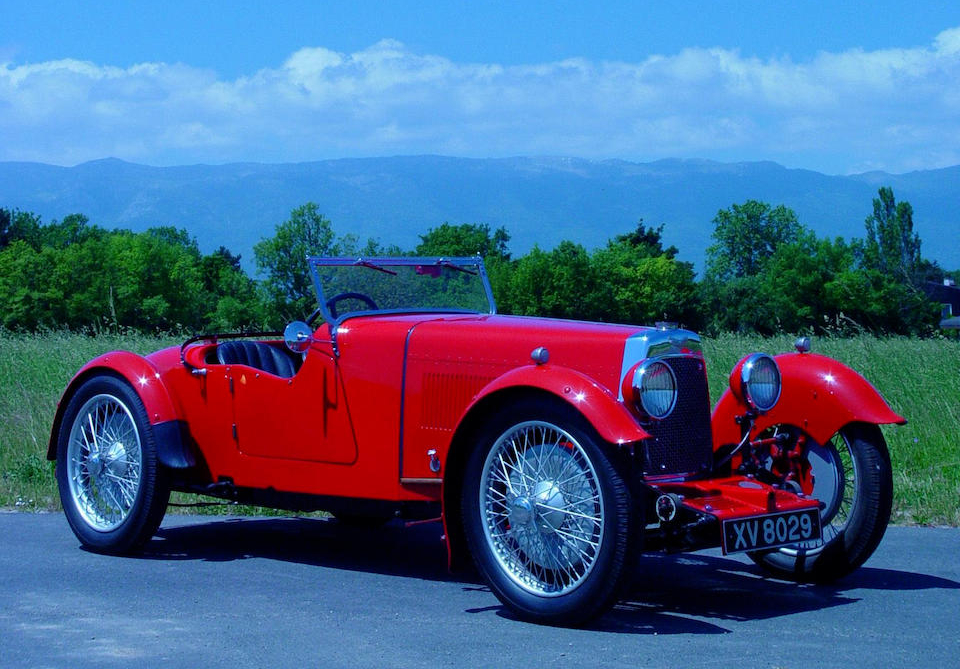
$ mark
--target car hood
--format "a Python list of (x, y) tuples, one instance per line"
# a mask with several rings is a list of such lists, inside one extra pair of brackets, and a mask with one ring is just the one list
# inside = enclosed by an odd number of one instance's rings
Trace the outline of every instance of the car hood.
[(485, 371), (484, 376), (494, 377), (522, 365), (535, 364), (531, 357), (534, 350), (541, 347), (547, 350), (550, 364), (574, 369), (589, 376), (617, 397), (625, 358), (631, 342), (655, 330), (647, 327), (595, 323), (544, 318), (496, 315), (409, 314), (405, 315), (350, 319), (346, 324), (352, 344), (356, 345), (365, 340), (386, 344), (386, 333), (403, 334), (407, 364), (433, 366), (468, 366), (477, 372)]

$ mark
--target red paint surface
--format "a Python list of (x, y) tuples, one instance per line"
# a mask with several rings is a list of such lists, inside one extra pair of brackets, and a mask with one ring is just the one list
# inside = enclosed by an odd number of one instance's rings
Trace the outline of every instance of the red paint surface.
[[(186, 361), (207, 373), (198, 376), (181, 362), (179, 348), (171, 348), (143, 357), (124, 352), (109, 353), (85, 365), (74, 381), (99, 370), (111, 370), (126, 379), (140, 394), (152, 423), (184, 420), (214, 482), (225, 476), (238, 486), (300, 493), (399, 501), (440, 500), (441, 486), (422, 483), (424, 479), (442, 481), (444, 470), (432, 472), (427, 450), (435, 450), (443, 467), (457, 426), (485, 397), (515, 388), (534, 388), (554, 395), (579, 410), (609, 443), (634, 443), (649, 436), (617, 397), (625, 339), (643, 328), (504, 316), (381, 315), (348, 319), (336, 334), (336, 356), (327, 324), (319, 327), (300, 371), (291, 379), (275, 377), (252, 367), (216, 364), (214, 343), (196, 343), (185, 350)], [(820, 355), (778, 355), (784, 387), (778, 406), (757, 420), (754, 434), (781, 422), (800, 426), (820, 442), (851, 421), (882, 423), (902, 422), (867, 381), (843, 364)], [(816, 502), (739, 477), (718, 480), (655, 484), (661, 491), (681, 494), (687, 507), (723, 520), (769, 512), (772, 493), (776, 512), (816, 506)], [(737, 396), (728, 390), (718, 403), (713, 415), (714, 445), (740, 441), (740, 431), (733, 418), (746, 410)], [(540, 346), (549, 350), (549, 362), (537, 366), (530, 353)]]

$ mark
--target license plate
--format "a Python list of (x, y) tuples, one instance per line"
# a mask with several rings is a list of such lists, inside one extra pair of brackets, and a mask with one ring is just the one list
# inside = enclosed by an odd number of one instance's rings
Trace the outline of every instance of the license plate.
[(802, 542), (819, 540), (821, 536), (821, 527), (819, 509), (813, 508), (799, 511), (785, 512), (760, 516), (727, 520), (723, 521), (723, 553), (731, 553), (772, 548)]

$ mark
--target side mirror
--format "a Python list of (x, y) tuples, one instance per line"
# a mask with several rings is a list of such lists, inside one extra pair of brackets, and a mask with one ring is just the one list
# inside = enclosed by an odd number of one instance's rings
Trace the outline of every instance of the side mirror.
[(307, 350), (313, 340), (312, 331), (306, 323), (301, 321), (293, 321), (286, 326), (284, 330), (284, 341), (286, 346), (295, 353), (302, 354)]

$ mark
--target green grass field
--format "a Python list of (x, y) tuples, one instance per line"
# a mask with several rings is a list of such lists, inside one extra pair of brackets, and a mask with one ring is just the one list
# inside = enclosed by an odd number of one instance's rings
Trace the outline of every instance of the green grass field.
[[(814, 339), (814, 351), (835, 357), (866, 376), (881, 392), (895, 410), (909, 419), (907, 426), (883, 428), (893, 460), (895, 495), (894, 522), (907, 523), (960, 525), (960, 344), (956, 340), (858, 337)], [(35, 335), (0, 334), (0, 507), (39, 510), (60, 508), (51, 465), (44, 458), (56, 401), (70, 377), (86, 361), (105, 351), (123, 349), (144, 353), (181, 342), (180, 338), (133, 335), (102, 335), (95, 337), (55, 332)], [(728, 372), (740, 357), (755, 350), (774, 353), (791, 350), (792, 338), (784, 337), (768, 339), (730, 334), (704, 341), (712, 399), (717, 400), (726, 385)], [(233, 514), (244, 510), (229, 506)]]

